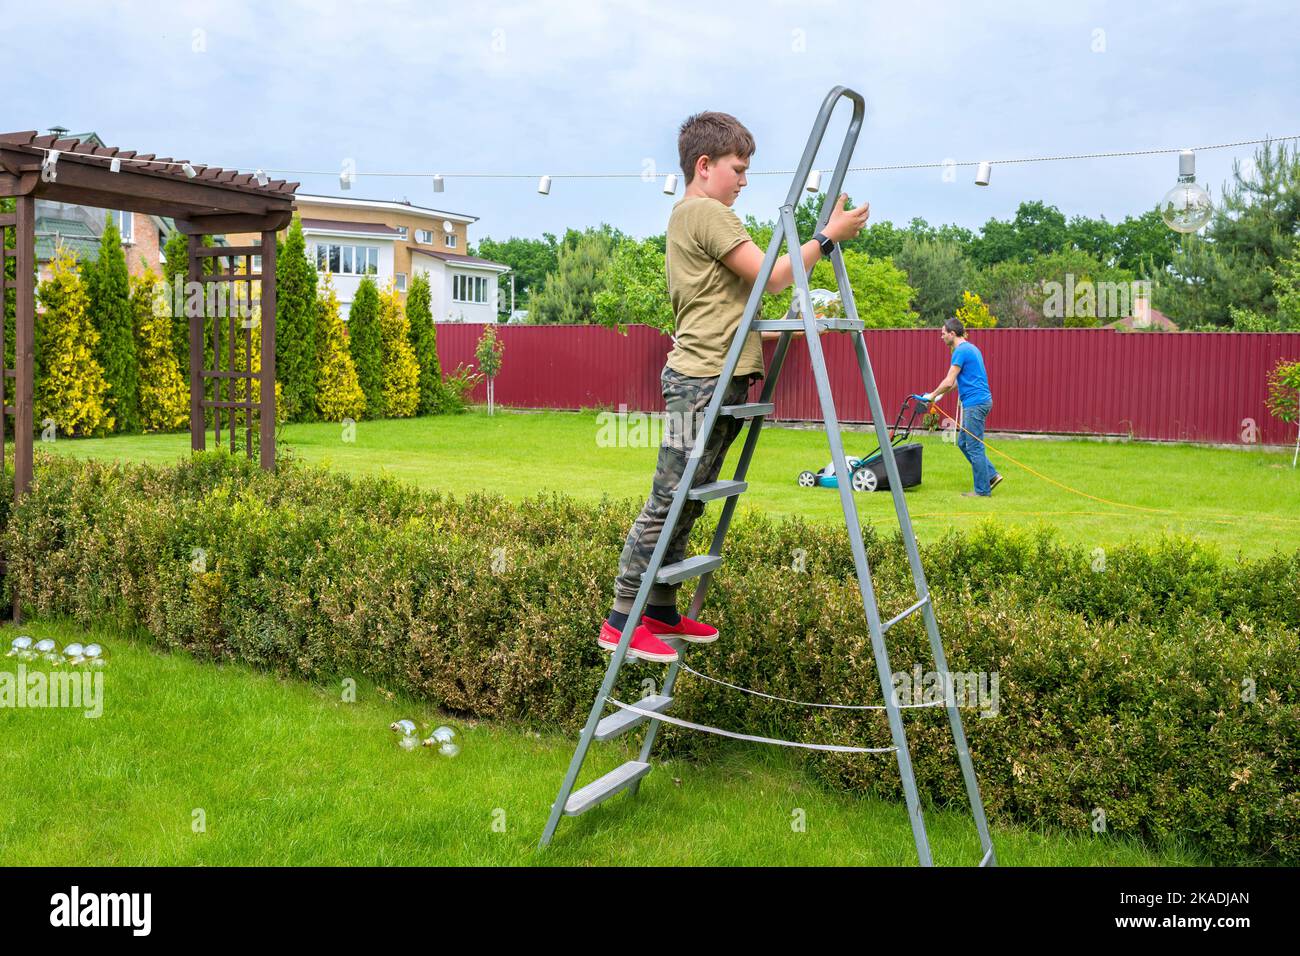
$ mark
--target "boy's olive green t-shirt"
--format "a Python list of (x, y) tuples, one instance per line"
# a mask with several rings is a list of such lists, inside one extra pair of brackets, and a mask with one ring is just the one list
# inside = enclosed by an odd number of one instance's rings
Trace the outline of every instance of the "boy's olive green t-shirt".
[[(665, 364), (685, 377), (714, 377), (720, 375), (753, 286), (719, 261), (750, 237), (732, 208), (711, 197), (687, 197), (674, 204), (666, 232), (666, 270), (669, 295), (675, 317), (675, 342)], [(760, 332), (753, 331), (747, 336), (734, 374), (765, 373)]]

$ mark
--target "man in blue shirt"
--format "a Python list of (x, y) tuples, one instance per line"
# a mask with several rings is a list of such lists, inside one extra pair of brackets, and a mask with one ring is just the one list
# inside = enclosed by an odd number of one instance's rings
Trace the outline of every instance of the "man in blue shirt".
[(943, 382), (932, 392), (921, 397), (927, 402), (935, 401), (956, 386), (963, 411), (957, 444), (972, 466), (975, 490), (962, 493), (967, 497), (987, 497), (1003, 479), (988, 459), (983, 440), (986, 417), (992, 407), (992, 398), (982, 355), (976, 346), (967, 341), (964, 324), (954, 317), (947, 320), (941, 330), (941, 336), (952, 352), (950, 368)]

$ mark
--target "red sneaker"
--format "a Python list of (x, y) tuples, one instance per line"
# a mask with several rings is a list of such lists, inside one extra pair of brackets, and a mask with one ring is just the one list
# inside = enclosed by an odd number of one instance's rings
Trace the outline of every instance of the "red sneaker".
[[(678, 659), (677, 652), (667, 644), (655, 637), (645, 625), (639, 625), (635, 628), (626, 656), (654, 662), (672, 662)], [(611, 652), (616, 649), (622, 633), (606, 620), (602, 625), (598, 643), (601, 648)]]
[(652, 634), (672, 636), (688, 642), (703, 643), (709, 643), (715, 641), (719, 635), (718, 630), (712, 626), (704, 624), (683, 615), (677, 625), (670, 625), (643, 614), (644, 625)]

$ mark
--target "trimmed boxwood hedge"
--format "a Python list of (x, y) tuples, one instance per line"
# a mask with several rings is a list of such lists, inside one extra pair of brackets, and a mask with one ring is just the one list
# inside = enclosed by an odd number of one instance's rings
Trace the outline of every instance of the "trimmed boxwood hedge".
[[(362, 675), (429, 700), (452, 712), (575, 732), (584, 722), (608, 660), (593, 639), (609, 604), (624, 537), (642, 502), (628, 499), (589, 503), (550, 493), (515, 504), (491, 493), (456, 499), (384, 478), (356, 478), (284, 460), (272, 475), (240, 456), (208, 451), (166, 467), (85, 461), (37, 452), (37, 481), (12, 514), (9, 490), (0, 495), (7, 600), (19, 586), (27, 613), (146, 628), (161, 645), (319, 680)], [(1187, 539), (1169, 538), (1109, 550), (1104, 571), (1094, 571), (1091, 549), (1061, 542), (1048, 531), (1017, 532), (990, 524), (922, 548), (951, 671), (997, 673), (999, 710), (991, 718), (965, 708), (963, 718), (990, 819), (1088, 830), (1099, 807), (1109, 832), (1192, 841), (1218, 862), (1300, 862), (1298, 660), (1300, 552), (1255, 561), (1228, 559)], [(799, 700), (879, 704), (881, 696), (845, 528), (744, 512), (733, 523), (707, 612), (724, 638), (692, 654), (691, 666), (734, 683)], [(889, 731), (880, 713), (803, 708), (744, 695), (683, 673), (675, 715), (739, 731), (808, 740), (888, 745)], [(905, 715), (918, 783), (927, 801), (965, 806), (962, 781), (944, 711), (923, 709)], [(899, 798), (902, 794), (893, 756), (808, 753), (808, 769), (833, 786)], [(899, 610), (914, 599), (900, 538), (892, 527), (887, 535), (867, 527), (864, 538), (883, 608)], [(921, 619), (914, 616), (889, 632), (892, 671), (933, 670)], [(716, 739), (663, 727), (660, 750), (685, 756), (707, 753)], [(635, 700), (663, 668), (638, 662), (624, 669), (615, 694)], [(690, 553), (708, 549), (715, 511), (696, 522)]]

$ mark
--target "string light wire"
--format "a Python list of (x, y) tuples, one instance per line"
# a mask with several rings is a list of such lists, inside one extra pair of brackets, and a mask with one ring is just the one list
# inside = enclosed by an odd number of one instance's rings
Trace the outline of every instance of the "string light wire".
[[(1185, 148), (1197, 152), (1227, 149), (1300, 139), (1300, 134), (1187, 147), (1169, 147), (1039, 156), (994, 160), (977, 160), (882, 164), (847, 167), (847, 172), (875, 172), (926, 169), (942, 169), (977, 166), (982, 162), (989, 162), (994, 166), (1162, 155), (1182, 152)], [(350, 170), (350, 177), (384, 177), (486, 179), (523, 179), (538, 180), (543, 174), (552, 179), (605, 179), (636, 178), (655, 183), (671, 172), (648, 175), (644, 172), (574, 173), (511, 173), (420, 171), (395, 171), (369, 172)], [(268, 174), (335, 177), (340, 174), (339, 170), (279, 169), (262, 168)], [(185, 161), (166, 161), (118, 157), (123, 164), (183, 167), (190, 164)], [(794, 169), (748, 171), (746, 176), (789, 176), (795, 173)], [(47, 155), (59, 152), (51, 147), (39, 147)], [(64, 152), (69, 156), (90, 155)], [(231, 169), (237, 167), (220, 167), (210, 164), (214, 168)]]

